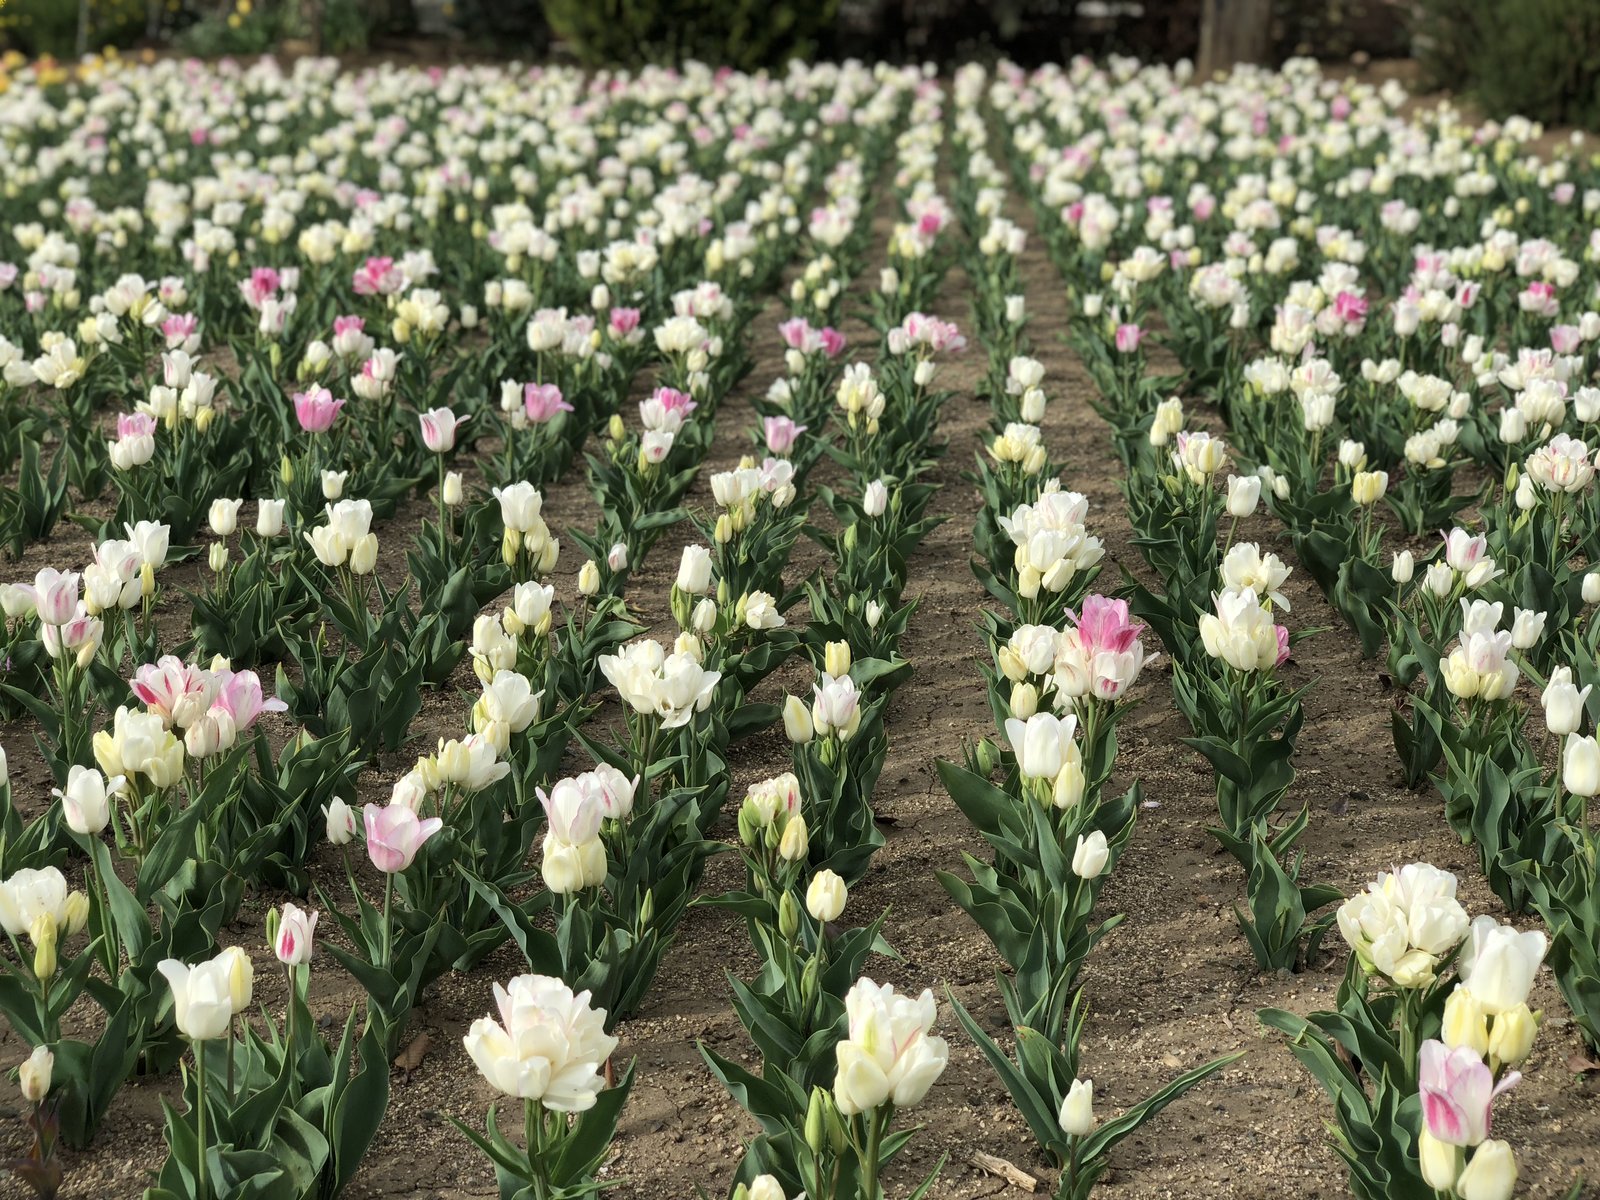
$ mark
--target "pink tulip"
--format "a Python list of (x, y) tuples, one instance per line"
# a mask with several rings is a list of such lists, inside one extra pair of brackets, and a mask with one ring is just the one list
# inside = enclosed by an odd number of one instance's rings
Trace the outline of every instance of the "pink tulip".
[(844, 334), (831, 327), (825, 327), (817, 333), (821, 341), (823, 351), (829, 359), (837, 358), (845, 348), (846, 340)]
[(1552, 349), (1557, 353), (1564, 355), (1574, 353), (1578, 349), (1581, 339), (1578, 327), (1570, 325), (1558, 325), (1552, 327), (1549, 332)]
[(641, 320), (641, 311), (636, 308), (617, 307), (611, 309), (609, 315), (609, 327), (614, 337), (620, 338), (625, 337), (639, 327)]
[[(141, 704), (169, 725), (180, 715), (183, 719), (178, 722), (185, 727), (208, 706), (211, 683), (207, 673), (200, 668), (186, 663), (174, 655), (165, 655), (152, 664), (138, 666), (130, 683), (130, 689)], [(195, 697), (194, 701), (185, 706), (185, 699)]]
[(524, 386), (524, 407), (528, 420), (535, 423), (546, 423), (560, 413), (574, 411), (573, 406), (565, 401), (561, 390), (556, 384), (541, 384), (529, 383)]
[(230, 672), (219, 673), (223, 678), (212, 706), (212, 711), (221, 710), (230, 717), (237, 731), (242, 732), (250, 728), (262, 713), (286, 711), (288, 705), (275, 697), (265, 697), (259, 676), (253, 671)]
[(191, 337), (198, 333), (199, 323), (198, 317), (193, 314), (175, 314), (167, 317), (160, 327), (169, 349), (180, 347)]
[(1274, 628), (1278, 649), (1275, 666), (1282, 666), (1290, 656), (1289, 632), (1285, 626), (1275, 624)]
[(51, 568), (43, 568), (36, 575), (33, 586), (35, 593), (39, 620), (45, 626), (62, 626), (73, 620), (78, 613), (80, 574), (75, 572), (59, 572)]
[(1451, 1050), (1438, 1040), (1428, 1040), (1422, 1046), (1419, 1057), (1419, 1088), (1426, 1128), (1436, 1139), (1450, 1145), (1475, 1146), (1487, 1139), (1490, 1128), (1490, 1108), (1494, 1098), (1520, 1083), (1521, 1075), (1513, 1070), (1495, 1085), (1492, 1071), (1472, 1048), (1464, 1046)]
[(1132, 353), (1138, 349), (1144, 337), (1144, 332), (1138, 324), (1122, 324), (1117, 326), (1115, 333), (1115, 346), (1119, 353)]
[(670, 414), (679, 413), (686, 416), (698, 407), (696, 402), (686, 393), (670, 388), (661, 387), (655, 390), (649, 398), (660, 403), (664, 411)]
[(419, 414), (421, 435), (427, 449), (435, 453), (446, 453), (454, 449), (457, 429), (469, 420), (470, 416), (456, 417), (452, 410), (446, 407), (441, 407)]
[(282, 278), (277, 270), (269, 267), (260, 267), (253, 269), (248, 278), (240, 282), (240, 292), (247, 305), (253, 310), (259, 311), (267, 301), (276, 298), (282, 283)]
[(404, 275), (396, 268), (392, 257), (370, 257), (353, 273), (352, 288), (357, 295), (388, 295), (399, 291), (404, 283)]
[(775, 455), (785, 455), (792, 449), (800, 434), (806, 431), (807, 426), (797, 424), (788, 416), (776, 416), (764, 418), (764, 435), (768, 449)]
[(422, 845), (443, 827), (443, 821), (437, 817), (420, 820), (412, 810), (403, 804), (382, 806), (368, 803), (363, 809), (368, 853), (374, 866), (383, 873), (394, 874), (408, 869)]
[(279, 919), (278, 930), (274, 945), (274, 952), (279, 961), (288, 966), (299, 966), (309, 961), (313, 953), (315, 931), (320, 914), (314, 910), (308, 913), (291, 904), (286, 904)]
[(337, 316), (333, 324), (334, 337), (347, 333), (361, 333), (364, 329), (364, 318), (355, 315)]
[(154, 435), (157, 427), (157, 420), (149, 414), (135, 412), (118, 414), (117, 421), (117, 439), (121, 440)]
[(802, 351), (806, 351), (813, 332), (808, 321), (802, 317), (795, 317), (780, 323), (778, 329), (780, 336), (788, 348)]
[(1081, 614), (1074, 614), (1068, 609), (1067, 616), (1075, 623), (1081, 644), (1086, 652), (1093, 653), (1107, 652), (1119, 654), (1127, 651), (1134, 645), (1145, 628), (1144, 624), (1130, 620), (1129, 604), (1124, 600), (1112, 599), (1099, 595), (1090, 595), (1084, 598)]
[(293, 394), (293, 401), (298, 422), (305, 432), (316, 434), (328, 432), (345, 403), (344, 399), (335, 399), (327, 389), (314, 385), (308, 392)]

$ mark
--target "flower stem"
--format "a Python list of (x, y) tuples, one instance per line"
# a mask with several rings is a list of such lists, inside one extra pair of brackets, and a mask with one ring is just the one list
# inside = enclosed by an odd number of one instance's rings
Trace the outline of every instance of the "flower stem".
[(198, 1155), (196, 1200), (208, 1200), (207, 1183), (207, 1136), (205, 1083), (206, 1079), (205, 1060), (205, 1040), (196, 1040), (193, 1045), (196, 1061), (196, 1110)]
[(392, 925), (391, 918), (394, 874), (388, 871), (385, 875), (385, 884), (383, 918), (383, 941), (381, 965), (387, 970), (390, 966), (392, 954)]

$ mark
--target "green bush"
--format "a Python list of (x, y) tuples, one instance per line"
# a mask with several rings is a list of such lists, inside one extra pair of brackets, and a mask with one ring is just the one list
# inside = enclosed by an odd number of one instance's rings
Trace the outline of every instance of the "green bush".
[[(0, 49), (16, 49), (31, 57), (49, 54), (57, 58), (70, 58), (76, 53), (79, 7), (75, 0), (8, 0), (0, 5)], [(97, 0), (92, 6), (86, 46), (89, 51), (96, 52), (108, 46), (128, 47), (144, 34), (146, 18), (145, 0)]]
[(1492, 117), (1517, 114), (1551, 123), (1590, 125), (1600, 119), (1600, 0), (1420, 0), (1416, 7), (1414, 49), (1430, 84), (1469, 94)]
[(636, 65), (647, 62), (679, 63), (692, 58), (713, 65), (750, 69), (814, 55), (821, 35), (831, 26), (838, 0), (794, 0), (774, 3), (770, 0), (544, 0), (544, 13), (550, 27), (586, 65)]

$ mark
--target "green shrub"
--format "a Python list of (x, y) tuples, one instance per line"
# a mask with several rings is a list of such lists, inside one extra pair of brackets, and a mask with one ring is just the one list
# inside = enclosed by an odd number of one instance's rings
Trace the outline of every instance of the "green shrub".
[(770, 0), (544, 0), (544, 12), (550, 28), (588, 65), (635, 65), (646, 62), (679, 63), (687, 59), (745, 69), (777, 64), (792, 58), (814, 55), (820, 35), (831, 26), (838, 0), (774, 2)]
[[(71, 58), (76, 52), (79, 6), (76, 0), (6, 0), (0, 7), (0, 48), (15, 49), (31, 57), (48, 54), (58, 58)], [(90, 8), (90, 21), (86, 43), (88, 51), (98, 51), (108, 46), (128, 47), (144, 34), (146, 18), (145, 0), (97, 0)]]
[(1600, 119), (1600, 0), (1419, 0), (1414, 21), (1415, 51), (1430, 84), (1469, 94), (1491, 117), (1521, 115), (1547, 122), (1589, 125)]

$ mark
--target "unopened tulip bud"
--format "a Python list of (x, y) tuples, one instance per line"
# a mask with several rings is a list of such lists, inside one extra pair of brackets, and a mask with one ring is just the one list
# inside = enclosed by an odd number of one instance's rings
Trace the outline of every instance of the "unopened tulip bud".
[(1025, 721), (1037, 713), (1039, 699), (1037, 687), (1027, 682), (1021, 682), (1014, 685), (1011, 691), (1008, 703), (1013, 716)]
[(462, 477), (460, 472), (451, 471), (446, 474), (442, 488), (442, 498), (445, 505), (455, 507), (461, 505), (464, 498)]
[(1482, 1056), (1487, 1053), (1489, 1044), (1488, 1015), (1466, 987), (1458, 986), (1450, 993), (1445, 1005), (1439, 1039), (1449, 1048), (1467, 1047)]
[(610, 547), (607, 556), (607, 564), (610, 571), (617, 572), (626, 569), (629, 563), (629, 551), (625, 542), (617, 542)]
[(1058, 1122), (1063, 1132), (1070, 1136), (1084, 1137), (1093, 1130), (1095, 1123), (1093, 1108), (1093, 1079), (1076, 1079), (1071, 1085), (1058, 1113)]
[(326, 835), (329, 842), (336, 846), (343, 846), (350, 843), (358, 831), (357, 819), (352, 809), (342, 798), (335, 797), (322, 809), (326, 820)]
[(837, 678), (848, 674), (852, 665), (852, 654), (848, 641), (826, 642), (824, 660), (824, 669), (827, 674)]
[(830, 869), (823, 869), (814, 876), (808, 888), (806, 898), (807, 910), (816, 921), (825, 924), (838, 919), (847, 903), (848, 891), (844, 879)]
[(598, 566), (593, 560), (587, 560), (579, 570), (577, 580), (577, 589), (580, 596), (591, 597), (597, 594), (600, 588), (600, 578)]
[(340, 472), (325, 470), (321, 472), (321, 488), (324, 499), (330, 501), (337, 501), (342, 497), (345, 483), (349, 472)]
[(827, 1144), (826, 1134), (825, 1093), (821, 1087), (813, 1087), (811, 1094), (804, 1125), (804, 1136), (807, 1145), (814, 1155), (820, 1155)]
[(1520, 650), (1528, 650), (1537, 644), (1542, 636), (1548, 614), (1541, 611), (1533, 611), (1517, 608), (1515, 612), (1512, 630), (1512, 646)]
[(1530, 1053), (1538, 1028), (1537, 1016), (1529, 1010), (1525, 1002), (1494, 1016), (1490, 1029), (1487, 1052), (1494, 1064), (1515, 1066), (1523, 1062)]
[(1394, 554), (1391, 567), (1391, 576), (1394, 582), (1402, 585), (1411, 581), (1414, 575), (1415, 565), (1414, 556), (1410, 550), (1401, 550)]
[(38, 1105), (47, 1097), (51, 1086), (54, 1060), (52, 1051), (46, 1046), (41, 1045), (33, 1050), (30, 1056), (19, 1066), (19, 1085), (24, 1098), (30, 1103)]
[(1424, 1181), (1438, 1192), (1451, 1192), (1462, 1168), (1463, 1152), (1461, 1147), (1438, 1140), (1424, 1127), (1420, 1133), (1418, 1143), (1418, 1156)]
[(259, 502), (256, 529), (257, 535), (264, 538), (276, 537), (282, 533), (284, 523), (285, 501), (276, 499), (265, 499)]
[(229, 550), (227, 544), (220, 542), (215, 542), (210, 545), (208, 552), (208, 564), (211, 571), (215, 574), (220, 574), (225, 570), (229, 556)]
[(789, 819), (784, 829), (779, 848), (779, 856), (787, 862), (798, 862), (804, 860), (809, 852), (809, 842), (807, 826), (803, 817), (797, 814)]
[(813, 737), (813, 726), (808, 708), (798, 696), (788, 695), (785, 699), (783, 709), (783, 718), (786, 736), (793, 743), (800, 744), (810, 742)]
[(690, 627), (697, 635), (704, 636), (710, 634), (715, 627), (717, 615), (717, 607), (715, 602), (707, 596), (696, 603), (691, 614)]
[(349, 565), (353, 574), (360, 576), (371, 574), (375, 568), (378, 546), (377, 535), (369, 532), (357, 540), (350, 553)]
[(1092, 880), (1099, 877), (1106, 869), (1109, 858), (1109, 850), (1105, 834), (1098, 829), (1087, 835), (1079, 835), (1072, 860), (1072, 868), (1075, 874), (1086, 880)]
[(798, 934), (800, 923), (800, 914), (798, 905), (792, 892), (785, 890), (779, 904), (778, 922), (779, 930), (786, 941), (792, 942)]
[(52, 979), (57, 970), (57, 942), (58, 932), (54, 919), (47, 913), (42, 913), (34, 920), (29, 932), (35, 948), (33, 971), (36, 978), (42, 983)]
[(90, 910), (90, 903), (86, 892), (74, 891), (68, 895), (63, 912), (62, 935), (68, 938), (74, 937), (84, 929), (87, 923)]
[(1581, 593), (1583, 602), (1591, 605), (1600, 604), (1600, 572), (1589, 572), (1583, 578)]
[(1455, 1183), (1455, 1191), (1460, 1200), (1511, 1200), (1518, 1176), (1518, 1171), (1513, 1150), (1508, 1142), (1500, 1140), (1486, 1140), (1477, 1147)]
[(1570, 794), (1581, 797), (1592, 797), (1600, 793), (1600, 745), (1593, 736), (1582, 736), (1574, 733), (1567, 736), (1563, 756), (1562, 783)]
[(1227, 482), (1227, 510), (1229, 515), (1237, 519), (1247, 518), (1253, 514), (1259, 502), (1261, 487), (1261, 480), (1259, 476), (1253, 475), (1243, 476), (1229, 475)]

